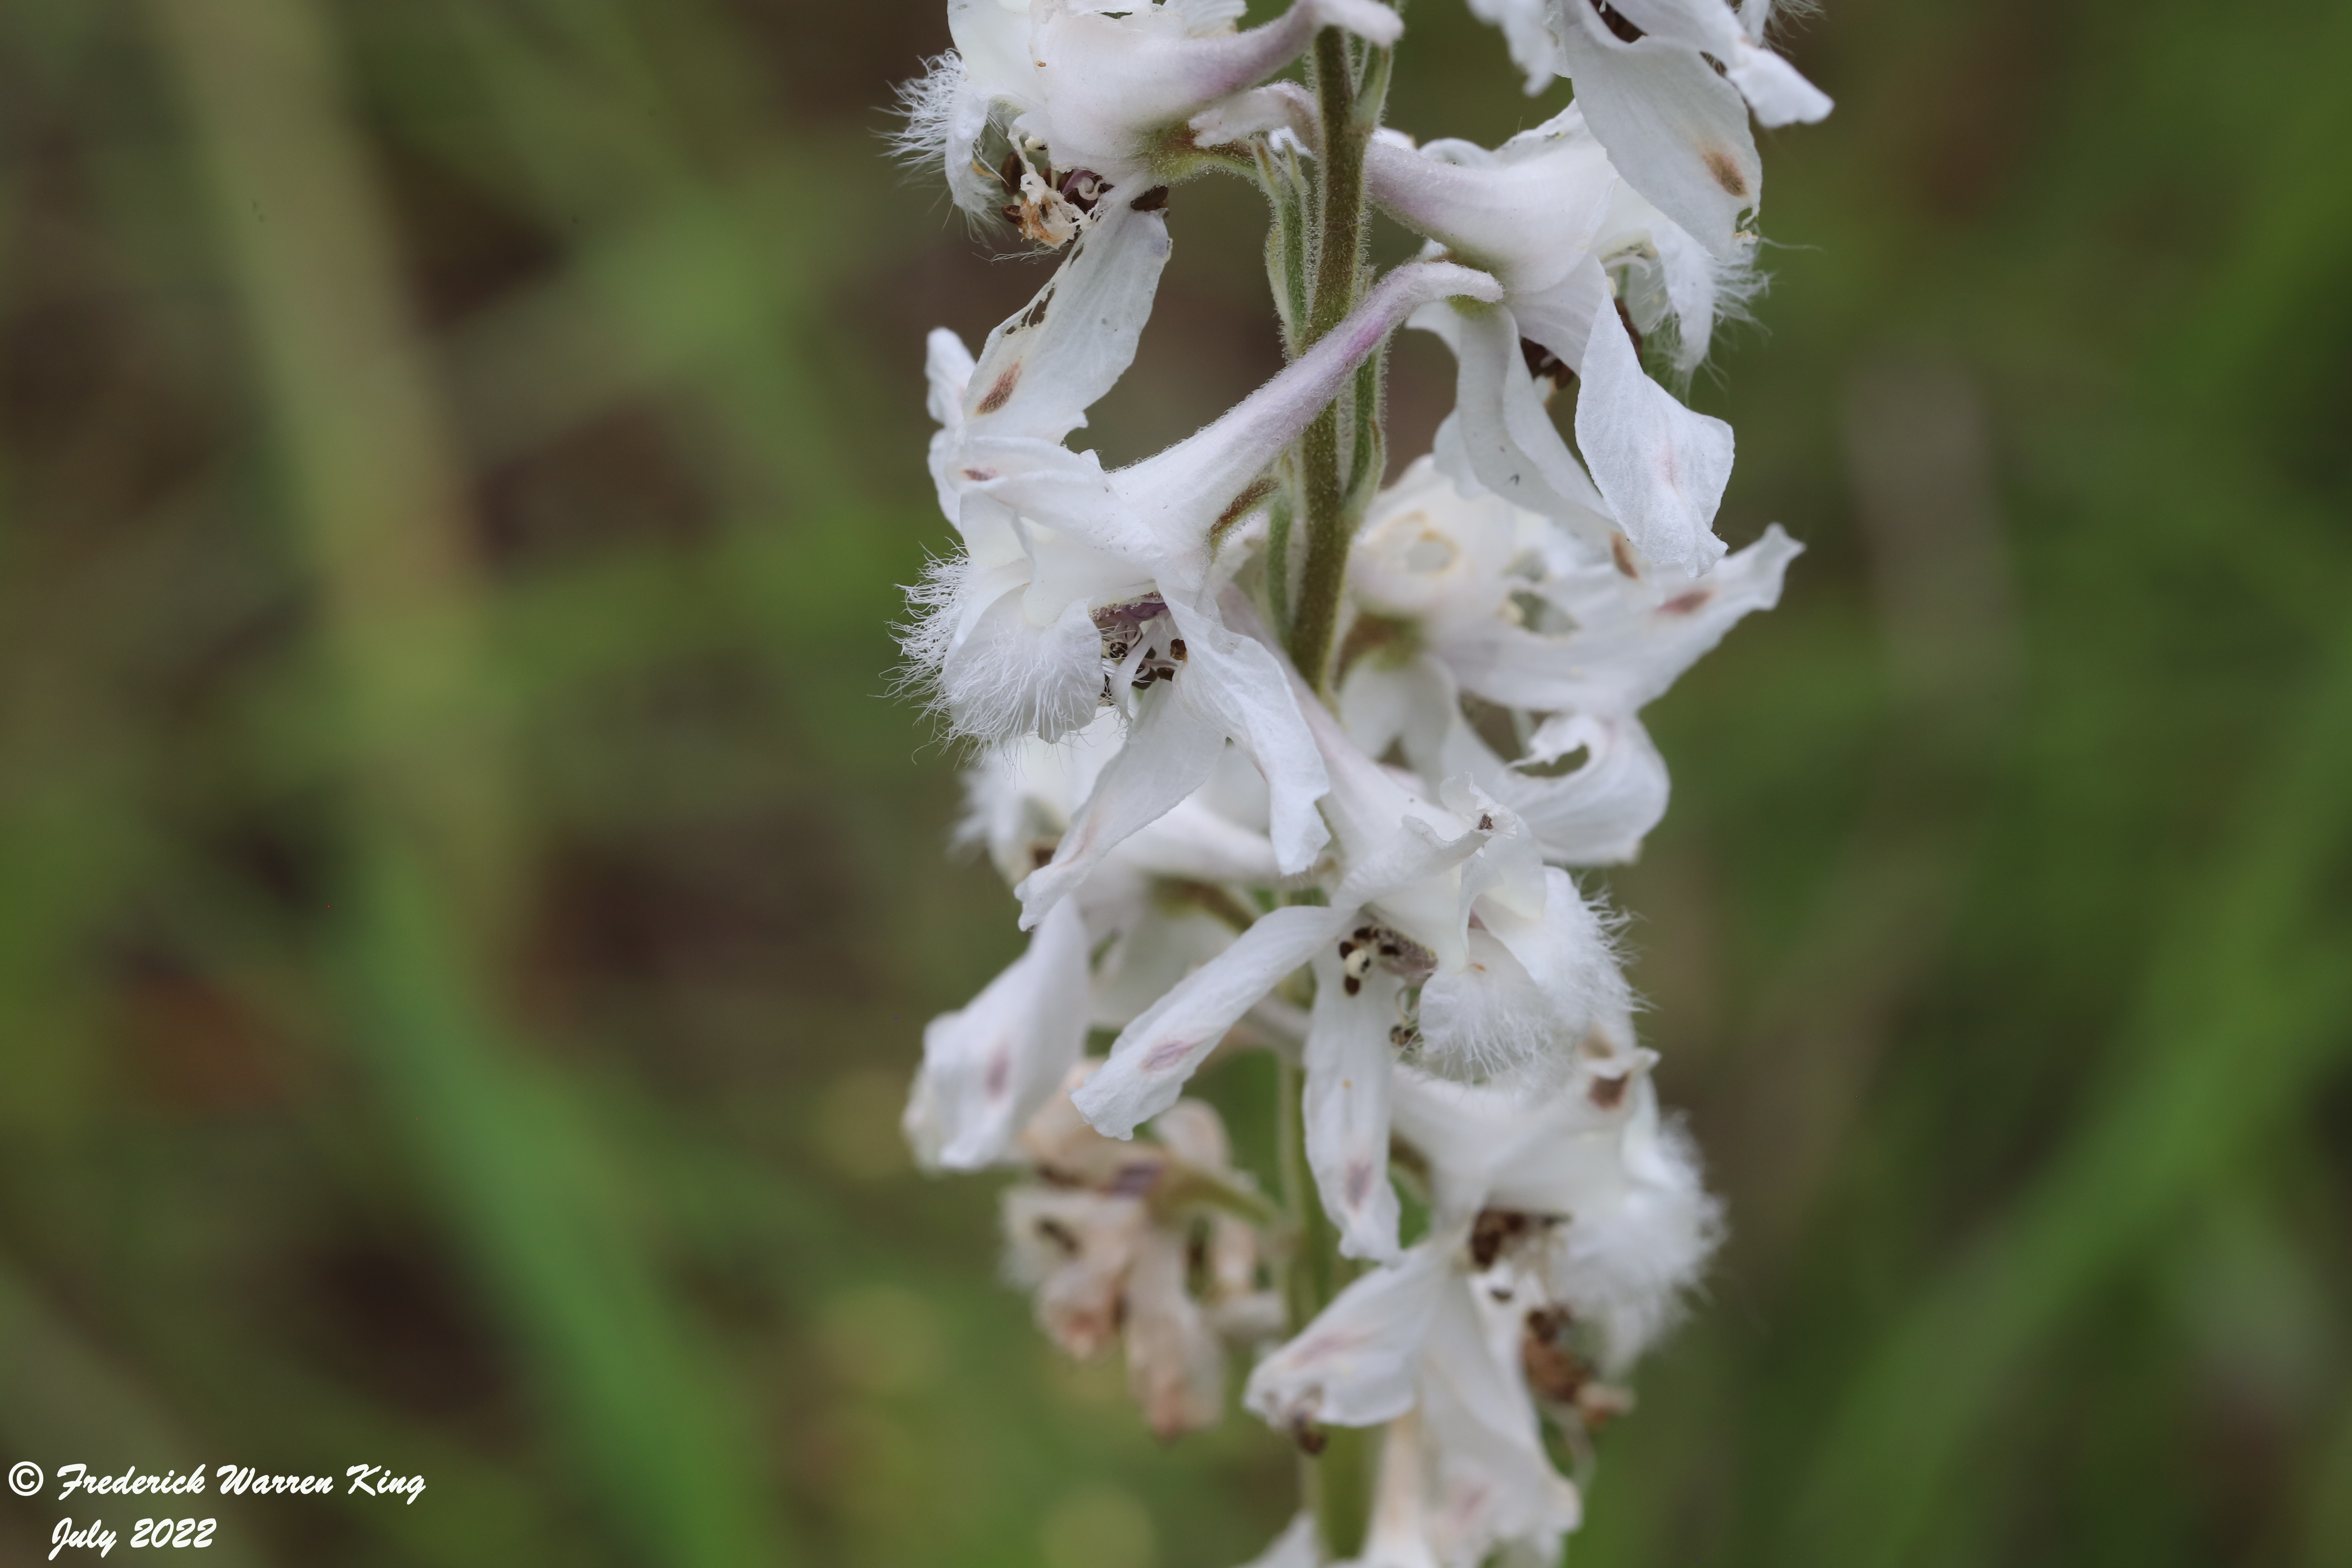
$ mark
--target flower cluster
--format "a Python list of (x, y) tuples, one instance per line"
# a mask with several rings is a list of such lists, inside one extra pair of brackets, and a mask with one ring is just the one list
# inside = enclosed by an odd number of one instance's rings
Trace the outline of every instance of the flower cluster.
[[(1263, 1561), (1410, 1565), (1551, 1560), (1581, 1506), (1556, 1459), (1630, 1400), (1616, 1380), (1673, 1318), (1720, 1229), (1688, 1139), (1660, 1112), (1607, 913), (1571, 873), (1631, 859), (1667, 805), (1668, 774), (1640, 713), (1747, 614), (1773, 605), (1796, 545), (1776, 527), (1733, 552), (1713, 526), (1733, 459), (1732, 432), (1675, 395), (1748, 294), (1760, 171), (1748, 122), (1818, 120), (1829, 102), (1763, 43), (1769, 0), (1469, 0), (1504, 30), (1533, 91), (1566, 75), (1575, 101), (1500, 148), (1411, 140), (1378, 123), (1399, 16), (1373, 0), (1307, 0), (1245, 29), (1241, 0), (949, 0), (956, 49), (908, 92), (906, 140), (972, 216), (1060, 255), (1051, 279), (974, 353), (945, 329), (930, 337), (931, 476), (959, 543), (912, 592), (907, 673), (976, 752), (964, 832), (1015, 887), (1029, 949), (965, 1007), (930, 1023), (905, 1126), (928, 1168), (1024, 1170), (1003, 1201), (1013, 1266), (1055, 1341), (1082, 1357), (1122, 1344), (1139, 1403), (1163, 1435), (1217, 1420), (1234, 1347), (1255, 1354), (1243, 1402), (1313, 1454), (1333, 1428), (1381, 1428), (1375, 1504), (1364, 1521), (1302, 1516)], [(1289, 363), (1223, 416), (1154, 458), (1116, 469), (1068, 441), (1132, 361), (1170, 251), (1171, 187), (1205, 171), (1258, 180), (1274, 207), (1268, 264)], [(1236, 1168), (1217, 1113), (1183, 1091), (1213, 1057), (1272, 1050), (1292, 1093), (1286, 1207)], [(1457, 401), (1428, 452), (1383, 484), (1383, 345), (1408, 323), (1451, 347)], [(1362, 263), (1361, 223), (1377, 211), (1424, 238), (1423, 255), (1374, 280)], [(1271, 80), (1305, 54), (1311, 85)]]

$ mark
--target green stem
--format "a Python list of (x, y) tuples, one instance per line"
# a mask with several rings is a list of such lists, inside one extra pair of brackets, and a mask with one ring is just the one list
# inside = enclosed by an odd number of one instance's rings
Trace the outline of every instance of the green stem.
[[(1306, 1163), (1302, 1068), (1286, 1061), (1279, 1068), (1278, 1165), (1284, 1202), (1291, 1215), (1293, 1242), (1281, 1279), (1293, 1333), (1302, 1330), (1348, 1283), (1353, 1269), (1339, 1254), (1337, 1232), (1323, 1210)], [(1302, 1505), (1315, 1514), (1328, 1561), (1359, 1557), (1370, 1530), (1373, 1434), (1367, 1429), (1334, 1426), (1321, 1431), (1319, 1450), (1302, 1454), (1299, 1466)]]
[[(1316, 37), (1312, 70), (1320, 110), (1323, 146), (1318, 163), (1321, 199), (1313, 289), (1305, 342), (1308, 346), (1334, 329), (1358, 303), (1363, 281), (1366, 236), (1363, 153), (1378, 112), (1378, 99), (1368, 94), (1360, 102), (1347, 39), (1338, 29), (1326, 28)], [(1301, 439), (1302, 496), (1307, 547), (1289, 643), (1293, 661), (1310, 685), (1321, 689), (1336, 630), (1353, 523), (1350, 487), (1342, 452), (1343, 410), (1337, 402), (1318, 414)]]

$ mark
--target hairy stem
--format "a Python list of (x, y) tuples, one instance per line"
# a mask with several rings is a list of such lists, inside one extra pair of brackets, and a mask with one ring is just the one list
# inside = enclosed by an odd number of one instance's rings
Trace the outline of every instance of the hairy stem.
[[(1348, 43), (1339, 29), (1327, 28), (1318, 35), (1313, 56), (1313, 74), (1322, 125), (1323, 150), (1318, 163), (1320, 205), (1313, 287), (1305, 342), (1308, 346), (1336, 327), (1360, 299), (1367, 229), (1363, 153), (1378, 112), (1377, 99), (1360, 101)], [(1301, 499), (1307, 547), (1289, 641), (1292, 659), (1309, 684), (1321, 690), (1336, 629), (1352, 526), (1350, 489), (1342, 450), (1343, 410), (1337, 402), (1318, 415), (1301, 440)]]

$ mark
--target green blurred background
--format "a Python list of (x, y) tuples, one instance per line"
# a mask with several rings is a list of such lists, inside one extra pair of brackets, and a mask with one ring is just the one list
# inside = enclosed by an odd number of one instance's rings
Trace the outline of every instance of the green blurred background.
[[(1042, 275), (981, 245), (881, 159), (889, 85), (948, 41), (936, 0), (4, 0), (0, 67), (0, 1461), (422, 1473), (422, 1500), (215, 1500), (218, 1561), (278, 1564), (1044, 1564), (1045, 1568), (1230, 1568), (1286, 1516), (1291, 1461), (1245, 1417), (1164, 1450), (1145, 1435), (1113, 1368), (1058, 1364), (996, 1277), (992, 1183), (918, 1178), (893, 1125), (924, 1018), (965, 998), (1019, 947), (1010, 899), (984, 867), (946, 859), (955, 763), (886, 688), (897, 584), (948, 538), (922, 468), (921, 333), (944, 321), (975, 342)], [(1766, 138), (1772, 289), (1692, 395), (1737, 424), (1743, 455), (1719, 527), (1738, 545), (1777, 519), (1810, 545), (1785, 597), (1651, 711), (1678, 791), (1641, 865), (1617, 873), (1669, 1098), (1690, 1110), (1734, 1230), (1690, 1324), (1643, 1373), (1639, 1415), (1606, 1434), (1577, 1564), (1924, 1568), (1979, 1564), (2352, 1564), (2352, 8), (2336, 0), (1841, 0), (1791, 41), (1838, 113)], [(1177, 193), (1177, 255), (1137, 368), (1097, 414), (1106, 455), (1135, 457), (1204, 421), (1279, 363), (1248, 189), (1202, 184)], [(1413, 132), (1495, 139), (1549, 114), (1454, 0), (1414, 0), (1392, 118)], [(1444, 353), (1409, 334), (1395, 361), (1392, 451), (1420, 451), (1451, 393)], [(0, 1565), (40, 1560), (58, 1516), (141, 1512), (0, 1500)], [(1234, 1068), (1207, 1087), (1259, 1136), (1263, 1083)]]

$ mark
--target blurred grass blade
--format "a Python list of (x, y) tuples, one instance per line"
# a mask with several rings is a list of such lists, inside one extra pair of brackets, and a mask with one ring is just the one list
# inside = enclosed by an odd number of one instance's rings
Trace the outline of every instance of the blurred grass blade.
[(1831, 1430), (1780, 1555), (1785, 1563), (1892, 1568), (1914, 1563), (1958, 1482), (1964, 1460), (2015, 1384), (2026, 1357), (2103, 1283), (2166, 1235), (2165, 1222), (2196, 1200), (2207, 1181), (2294, 1106), (2298, 1095), (2351, 1044), (2352, 971), (2343, 967), (2341, 932), (2314, 934), (2352, 815), (2352, 636), (2343, 637), (2268, 763), (2248, 780), (2235, 827), (2205, 886), (2194, 887), (2155, 953), (2129, 1041), (2128, 1075), (2095, 1101), (2089, 1124), (2005, 1221), (1931, 1289), (1865, 1365)]
[(281, 444), (301, 531), (322, 585), (324, 629), (341, 681), (354, 787), (348, 817), (352, 877), (339, 962), (355, 1043), (506, 1310), (570, 1449), (645, 1560), (709, 1568), (781, 1559), (752, 1481), (744, 1432), (662, 1294), (639, 1245), (618, 1225), (609, 1163), (576, 1113), (537, 1086), (504, 1047), (478, 973), (506, 926), (511, 847), (498, 743), (476, 695), (488, 681), (458, 477), (397, 281), (388, 226), (335, 88), (329, 43), (308, 0), (152, 0), (161, 36), (181, 71)]

